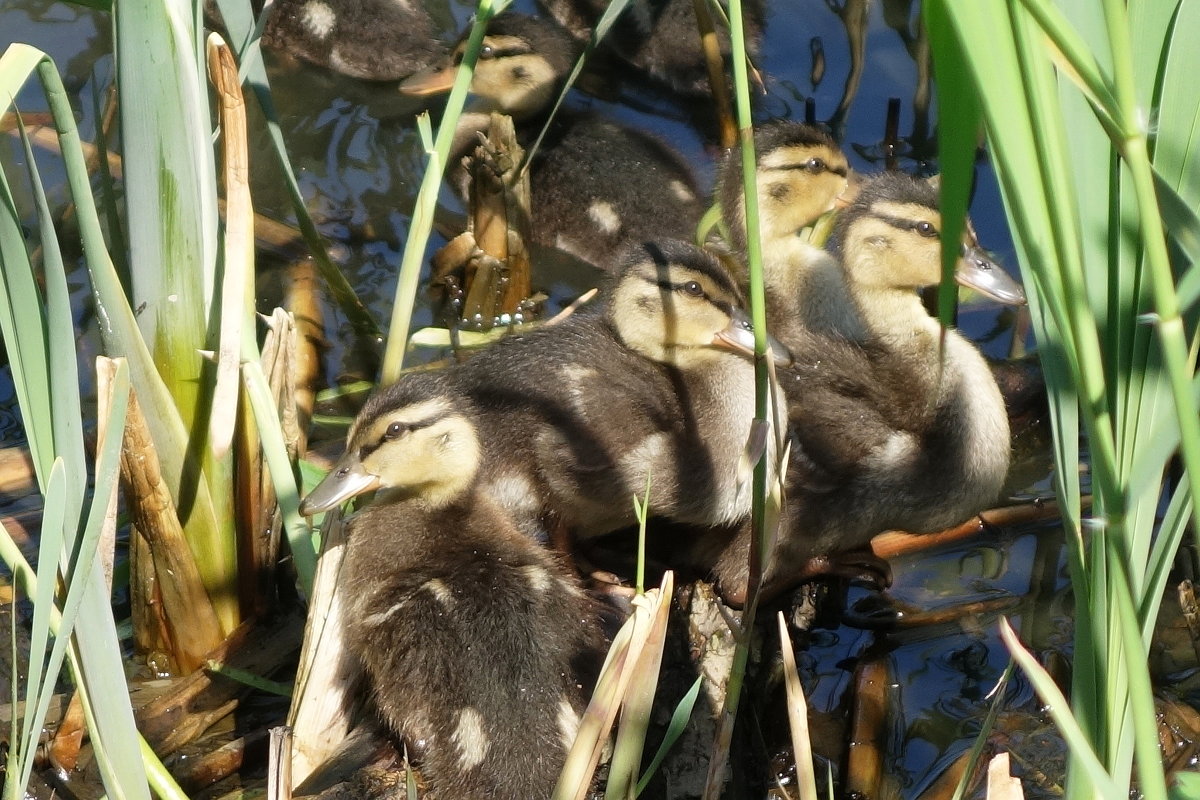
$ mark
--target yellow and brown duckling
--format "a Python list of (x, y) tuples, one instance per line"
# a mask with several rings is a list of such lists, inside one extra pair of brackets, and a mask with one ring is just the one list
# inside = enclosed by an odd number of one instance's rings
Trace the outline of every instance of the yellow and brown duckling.
[[(508, 337), (463, 363), (438, 373), (437, 379), (458, 411), (474, 423), (482, 443), (477, 487), (505, 510), (524, 533), (539, 540), (565, 529), (587, 538), (616, 530), (635, 522), (631, 497), (644, 493), (648, 474), (651, 479), (651, 510), (657, 515), (705, 526), (739, 521), (750, 509), (750, 478), (743, 456), (754, 410), (753, 337), (737, 287), (713, 256), (687, 243), (667, 241), (631, 249), (601, 306), (581, 311), (559, 324)], [(327, 480), (330, 492), (339, 480), (357, 482), (355, 472), (338, 470)], [(430, 378), (415, 374), (401, 379), (395, 391), (406, 397), (405, 382)]]
[[(703, 209), (700, 190), (690, 166), (680, 154), (655, 136), (596, 115), (563, 109), (557, 114), (530, 165), (532, 235), (538, 244), (563, 250), (599, 268), (611, 267), (624, 245), (663, 238), (692, 239)], [(564, 31), (552, 22), (506, 11), (491, 20), (475, 69), (471, 89), (475, 100), (460, 120), (452, 165), (476, 142), (476, 132), (484, 128), (493, 110), (513, 116), (521, 143), (528, 145), (542, 129), (551, 106), (576, 59), (577, 46)], [(401, 91), (419, 96), (448, 91), (466, 43), (463, 37), (448, 62), (402, 82)]]
[(413, 0), (273, 0), (261, 40), (264, 46), (355, 78), (374, 81), (396, 81), (415, 73), (446, 54), (444, 45), (438, 40), (430, 14), (422, 4)]
[[(711, 96), (711, 85), (697, 24), (696, 13), (691, 0), (634, 0), (625, 10), (600, 44), (601, 49), (615, 56), (654, 81), (679, 94), (695, 97)], [(596, 24), (609, 5), (605, 0), (539, 0), (540, 4), (582, 44), (588, 41)], [(750, 57), (755, 58), (763, 27), (764, 3), (755, 1), (743, 4), (743, 17)], [(730, 64), (731, 48), (727, 27), (718, 18), (716, 30), (723, 63)]]
[[(755, 128), (756, 180), (764, 287), (766, 291), (768, 327), (784, 345), (809, 325), (844, 326), (856, 324), (856, 313), (849, 307), (840, 265), (826, 257), (822, 249), (807, 238), (813, 225), (848, 194), (850, 169), (845, 155), (829, 135), (813, 126), (789, 120), (774, 120)], [(745, 254), (746, 238), (741, 152), (735, 149), (723, 161), (718, 172), (717, 194), (721, 204), (723, 220), (735, 251)], [(866, 333), (859, 327), (848, 332), (859, 339)]]
[[(956, 331), (944, 329), (923, 307), (917, 290), (941, 281), (940, 221), (937, 192), (930, 184), (899, 173), (887, 173), (871, 180), (837, 222), (830, 244), (831, 254), (844, 272), (848, 303), (858, 317), (828, 330), (814, 325), (789, 342), (797, 363), (779, 373), (789, 401), (789, 421), (793, 447), (787, 478), (787, 505), (765, 591), (768, 596), (828, 568), (831, 555), (864, 547), (876, 533), (895, 528), (916, 532), (935, 531), (960, 522), (997, 501), (1010, 459), (1009, 426), (1004, 404), (989, 367), (977, 349)], [(965, 249), (955, 277), (1008, 303), (1023, 299), (1019, 286), (977, 249)], [(736, 601), (745, 595), (746, 536), (744, 531), (738, 545), (726, 551), (715, 571), (725, 594)], [(865, 330), (861, 338), (846, 336), (846, 331)]]
[(593, 604), (554, 554), (519, 532), (504, 509), (478, 487), (482, 449), (474, 425), (439, 376), (423, 373), (389, 387), (368, 400), (350, 433), (345, 456), (301, 505), (304, 514), (330, 509), (365, 491), (376, 490), (375, 500), (351, 518), (339, 589), (346, 599), (346, 646), (365, 671), (375, 708), (393, 733), (404, 740), (437, 797), (469, 800), (492, 798), (549, 798), (575, 735), (603, 645)]
[(753, 333), (738, 289), (715, 257), (684, 242), (664, 241), (630, 248), (603, 308), (575, 316), (560, 325), (504, 340), (455, 370), (455, 380), (499, 430), (496, 441), (486, 444), (491, 457), (537, 464), (537, 478), (555, 518), (578, 536), (587, 537), (617, 530), (635, 522), (630, 497), (642, 494), (650, 477), (650, 505), (654, 514), (679, 521), (704, 525), (728, 524), (742, 518), (750, 509), (749, 477), (743, 456), (754, 408)]

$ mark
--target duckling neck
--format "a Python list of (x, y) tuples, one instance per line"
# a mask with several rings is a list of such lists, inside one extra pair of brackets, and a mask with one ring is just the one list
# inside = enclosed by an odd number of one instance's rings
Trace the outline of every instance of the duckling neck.
[(941, 324), (927, 313), (917, 292), (909, 289), (864, 287), (855, 287), (855, 299), (860, 318), (873, 338), (892, 348), (906, 350), (915, 348), (925, 349), (941, 335)]

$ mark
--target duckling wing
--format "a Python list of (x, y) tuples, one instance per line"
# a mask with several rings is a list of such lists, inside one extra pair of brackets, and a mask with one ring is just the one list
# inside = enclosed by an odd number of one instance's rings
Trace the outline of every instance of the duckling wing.
[(570, 116), (555, 127), (536, 157), (531, 175), (534, 237), (539, 243), (561, 249), (600, 268), (613, 270), (622, 245), (666, 238), (691, 240), (703, 210), (700, 189), (690, 166), (677, 151), (653, 135), (597, 116), (588, 114)]
[(432, 17), (421, 4), (392, 2), (387, 0), (275, 0), (262, 37), (264, 45), (356, 78), (378, 81), (399, 80), (435, 62), (445, 54), (435, 35)]

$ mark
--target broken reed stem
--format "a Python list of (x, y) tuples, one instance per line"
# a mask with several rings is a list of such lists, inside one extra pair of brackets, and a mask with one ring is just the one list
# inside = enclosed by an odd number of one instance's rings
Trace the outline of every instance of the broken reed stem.
[(328, 511), (322, 531), (323, 549), (318, 561), (288, 722), (292, 732), (291, 759), (291, 775), (295, 785), (302, 784), (345, 740), (351, 729), (350, 715), (352, 686), (341, 668), (344, 657), (343, 630), (341, 619), (342, 603), (336, 587), (345, 548), (345, 526), (339, 513)]
[(167, 637), (162, 643), (184, 675), (202, 666), (207, 653), (223, 641), (220, 624), (203, 584), (168, 489), (162, 478), (157, 454), (135, 393), (131, 392), (121, 458), (121, 482), (135, 534), (131, 558), (131, 599), (135, 616), (135, 635), (140, 642), (158, 641), (150, 630)]
[(725, 66), (720, 49), (720, 44), (711, 12), (708, 6), (708, 0), (693, 0), (693, 7), (696, 18), (701, 45), (705, 58), (718, 127), (720, 144), (723, 149), (730, 149), (737, 145), (737, 126), (734, 118), (729, 88), (726, 78)]
[(470, 259), (465, 280), (466, 296), (462, 315), (469, 323), (477, 321), (484, 330), (490, 329), (501, 316), (517, 314), (521, 303), (532, 294), (531, 264), (525, 243), (529, 234), (530, 208), (529, 176), (527, 170), (517, 174), (516, 169), (524, 157), (524, 151), (517, 142), (511, 117), (493, 113), (488, 126), (486, 140), (476, 148), (468, 167), (471, 178), (469, 227), (477, 250)]

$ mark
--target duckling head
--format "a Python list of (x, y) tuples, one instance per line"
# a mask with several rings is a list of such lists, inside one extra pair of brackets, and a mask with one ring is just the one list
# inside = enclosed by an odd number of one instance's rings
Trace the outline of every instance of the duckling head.
[[(865, 185), (849, 208), (840, 214), (828, 244), (829, 250), (838, 256), (852, 285), (867, 291), (916, 290), (939, 283), (941, 278), (941, 221), (937, 186), (904, 173), (886, 172), (873, 178)], [(964, 232), (961, 254), (956, 267), (956, 280), (1002, 302), (1016, 304), (1024, 302), (1024, 294), (1020, 286), (991, 260), (978, 245), (969, 223)]]
[[(833, 209), (836, 202), (848, 189), (849, 166), (846, 157), (831, 137), (813, 126), (788, 120), (777, 120), (760, 125), (755, 131), (756, 177), (761, 237), (765, 248), (794, 237), (798, 231), (813, 224), (821, 215)], [(735, 149), (725, 159), (718, 175), (718, 192), (725, 220), (737, 249), (744, 250), (746, 245), (744, 198), (742, 184), (742, 164), (740, 151)]]
[[(608, 309), (609, 318), (618, 336), (627, 347), (655, 361), (684, 369), (700, 366), (733, 352), (753, 357), (754, 332), (740, 292), (728, 273), (712, 255), (685, 242), (666, 240), (638, 245), (627, 252)], [(790, 356), (783, 346), (772, 340), (771, 349), (780, 363), (790, 363)]]
[(480, 447), (475, 427), (462, 408), (462, 401), (441, 390), (432, 391), (426, 375), (412, 375), (374, 395), (365, 405), (350, 430), (345, 453), (322, 482), (305, 497), (300, 506), (301, 514), (310, 515), (333, 508), (362, 493), (376, 489), (385, 491), (390, 499), (418, 498), (431, 507), (442, 507), (460, 497), (473, 482), (480, 461)]
[[(512, 12), (503, 12), (490, 21), (479, 52), (470, 89), (479, 103), (471, 110), (482, 112), (496, 111), (521, 119), (535, 115), (550, 105), (576, 58), (576, 46), (569, 34), (554, 23)], [(400, 84), (401, 93), (418, 96), (449, 92), (467, 45), (469, 29), (463, 33), (447, 62), (415, 74)]]

